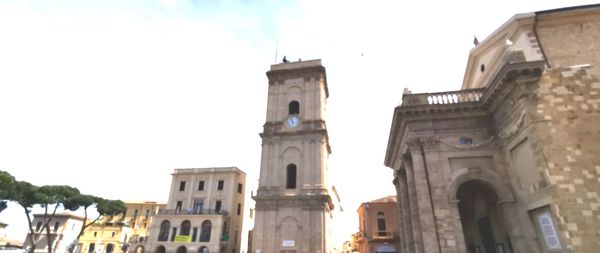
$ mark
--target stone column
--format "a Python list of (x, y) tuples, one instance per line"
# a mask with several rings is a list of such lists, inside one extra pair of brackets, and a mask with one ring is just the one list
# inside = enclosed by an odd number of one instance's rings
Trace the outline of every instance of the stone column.
[(412, 247), (414, 248), (412, 252), (419, 253), (424, 253), (423, 241), (421, 229), (421, 221), (419, 213), (418, 202), (418, 197), (416, 188), (415, 179), (411, 162), (410, 161), (406, 163), (406, 172), (408, 195), (410, 218), (413, 241)]
[(448, 202), (449, 212), (449, 218), (454, 229), (453, 234), (454, 232), (456, 243), (456, 252), (467, 252), (467, 250), (462, 223), (461, 219), (458, 205), (459, 201), (457, 199), (453, 199)]
[(425, 166), (426, 166), (420, 142), (415, 142), (411, 144), (410, 148), (414, 180), (416, 188), (416, 195), (418, 199), (417, 205), (418, 203), (419, 216), (421, 224), (421, 230), (424, 250), (428, 253), (438, 253), (440, 249), (436, 228), (437, 226), (431, 199), (428, 177)]
[(411, 221), (410, 203), (409, 198), (407, 181), (406, 170), (402, 169), (397, 171), (398, 175), (398, 187), (399, 191), (398, 198), (399, 208), (401, 216), (400, 218), (402, 221), (402, 231), (404, 239), (404, 244), (400, 246), (404, 249), (404, 252), (411, 253), (415, 251), (414, 245), (414, 241), (412, 231), (413, 231)]
[(401, 196), (399, 181), (400, 180), (398, 176), (399, 171), (395, 169), (393, 183), (395, 187), (397, 195), (397, 204), (398, 212), (396, 213), (397, 217), (397, 229), (396, 233), (398, 233), (399, 243), (399, 245), (396, 245), (400, 253), (406, 253), (406, 250), (404, 249), (404, 245), (406, 245), (405, 233), (404, 232), (405, 226), (402, 214), (403, 213), (402, 209), (402, 205), (400, 204)]

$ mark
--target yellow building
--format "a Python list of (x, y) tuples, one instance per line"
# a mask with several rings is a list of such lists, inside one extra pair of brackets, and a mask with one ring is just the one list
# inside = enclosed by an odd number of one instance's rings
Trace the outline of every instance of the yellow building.
[(125, 203), (126, 211), (124, 215), (110, 217), (105, 217), (94, 224), (85, 229), (84, 234), (80, 237), (77, 252), (84, 253), (103, 253), (124, 252), (121, 247), (125, 246), (127, 247), (132, 243), (144, 242), (148, 235), (148, 228), (150, 227), (153, 217), (157, 214), (158, 210), (164, 208), (165, 204), (149, 201), (143, 202), (129, 202)]

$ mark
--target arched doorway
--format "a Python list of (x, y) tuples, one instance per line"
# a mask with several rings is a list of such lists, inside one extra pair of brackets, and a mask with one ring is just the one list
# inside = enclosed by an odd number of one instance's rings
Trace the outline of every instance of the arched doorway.
[(177, 248), (176, 253), (187, 253), (187, 248), (185, 246), (181, 246)]
[(376, 253), (395, 253), (396, 251), (394, 246), (385, 244), (376, 247)]
[(468, 253), (491, 253), (500, 252), (511, 253), (507, 231), (504, 226), (503, 212), (498, 203), (498, 196), (491, 187), (482, 181), (478, 180), (471, 180), (462, 184), (458, 189), (456, 197), (459, 201), (458, 205), (466, 245)]
[(199, 248), (198, 253), (209, 253), (209, 251), (207, 247), (205, 246), (203, 246)]
[(107, 253), (113, 253), (114, 249), (114, 244), (110, 243), (108, 245), (107, 243), (106, 252)]
[(165, 247), (161, 245), (162, 246), (158, 246), (155, 250), (154, 253), (166, 253), (166, 251)]

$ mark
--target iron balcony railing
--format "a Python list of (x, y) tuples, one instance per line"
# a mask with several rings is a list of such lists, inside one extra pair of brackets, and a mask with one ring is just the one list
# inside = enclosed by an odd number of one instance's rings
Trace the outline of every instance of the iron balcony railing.
[(229, 214), (230, 213), (224, 210), (206, 209), (161, 209), (158, 211), (158, 215), (221, 215), (228, 216)]

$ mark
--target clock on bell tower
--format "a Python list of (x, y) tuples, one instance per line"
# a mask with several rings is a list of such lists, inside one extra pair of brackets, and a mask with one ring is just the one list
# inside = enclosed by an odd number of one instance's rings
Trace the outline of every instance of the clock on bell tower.
[(252, 243), (253, 252), (262, 253), (287, 252), (325, 253), (329, 251), (329, 221), (334, 207), (329, 194), (328, 169), (328, 156), (331, 152), (326, 125), (326, 106), (328, 92), (325, 68), (321, 64), (321, 60), (312, 60), (286, 63), (272, 65), (267, 74), (269, 82), (266, 122), (260, 135), (262, 139), (262, 150), (258, 193), (253, 197), (256, 202), (256, 212)]

